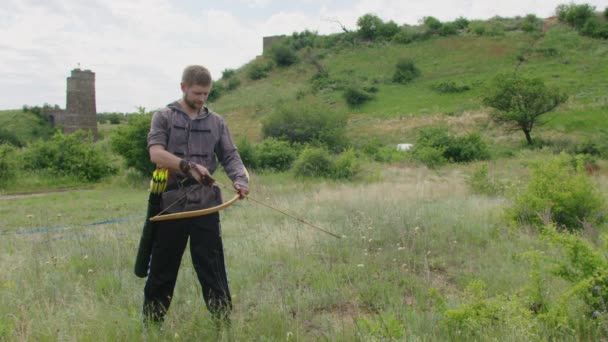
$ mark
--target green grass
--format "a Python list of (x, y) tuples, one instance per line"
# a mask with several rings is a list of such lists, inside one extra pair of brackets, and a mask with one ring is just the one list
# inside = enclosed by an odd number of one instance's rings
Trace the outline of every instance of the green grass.
[[(227, 263), (234, 303), (232, 332), (215, 336), (189, 256), (184, 257), (173, 302), (162, 331), (150, 330), (148, 340), (329, 340), (336, 341), (393, 339), (448, 340), (452, 334), (444, 325), (445, 310), (457, 308), (468, 301), (463, 290), (474, 280), (484, 281), (489, 297), (505, 294), (516, 295), (529, 284), (527, 265), (518, 256), (527, 251), (546, 248), (533, 235), (515, 232), (504, 225), (501, 219), (505, 198), (471, 196), (465, 184), (466, 168), (454, 167), (432, 172), (424, 168), (405, 167), (384, 169), (379, 181), (360, 183), (295, 182), (289, 174), (252, 174), (252, 196), (269, 204), (286, 210), (344, 237), (337, 239), (248, 201), (243, 201), (224, 212), (222, 222)], [(144, 189), (112, 185), (101, 188), (2, 201), (3, 234), (0, 244), (0, 338), (8, 340), (139, 340), (142, 333), (140, 314), (144, 281), (131, 274), (142, 224), (141, 220), (87, 227), (81, 225), (108, 219), (140, 216), (144, 213), (147, 195)], [(486, 327), (479, 338), (504, 340), (574, 338), (583, 332), (558, 333), (497, 324)], [(80, 226), (74, 229), (18, 236), (15, 231), (54, 226)], [(556, 297), (563, 291), (563, 284), (548, 277), (546, 288)], [(519, 165), (510, 178), (522, 172)], [(502, 171), (512, 167), (496, 165)]]

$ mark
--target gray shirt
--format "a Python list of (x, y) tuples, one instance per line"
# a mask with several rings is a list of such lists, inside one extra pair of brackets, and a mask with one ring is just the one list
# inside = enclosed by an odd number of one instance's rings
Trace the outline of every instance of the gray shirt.
[[(148, 138), (148, 148), (153, 145), (162, 145), (169, 152), (181, 158), (203, 165), (212, 175), (217, 168), (217, 161), (219, 161), (230, 179), (236, 184), (248, 187), (248, 181), (246, 171), (236, 147), (233, 142), (231, 135), (222, 117), (204, 107), (195, 119), (191, 119), (182, 109), (178, 102), (173, 102), (166, 107), (154, 113)], [(169, 180), (170, 184), (184, 177), (181, 172), (172, 170)]]

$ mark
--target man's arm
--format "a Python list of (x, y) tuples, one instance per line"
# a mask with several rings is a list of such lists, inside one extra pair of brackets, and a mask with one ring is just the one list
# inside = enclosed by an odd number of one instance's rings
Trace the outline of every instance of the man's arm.
[[(193, 177), (200, 183), (202, 182), (204, 177), (212, 178), (208, 170), (202, 165), (191, 162), (189, 163), (167, 151), (163, 145), (152, 145), (149, 149), (150, 157), (151, 161), (159, 167), (177, 170), (181, 170), (183, 172), (189, 172), (192, 177)], [(192, 166), (196, 168), (196, 170), (191, 170)], [(184, 163), (184, 162), (189, 164), (187, 168)]]

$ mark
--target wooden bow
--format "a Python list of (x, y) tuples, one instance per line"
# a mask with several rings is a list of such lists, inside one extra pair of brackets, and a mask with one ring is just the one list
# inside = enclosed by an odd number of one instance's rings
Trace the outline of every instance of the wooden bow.
[(195, 217), (212, 214), (229, 207), (239, 200), (240, 196), (238, 193), (233, 198), (228, 201), (216, 206), (209, 208), (178, 213), (171, 214), (159, 215), (153, 217), (148, 220), (154, 222), (164, 221), (171, 220), (189, 218)]

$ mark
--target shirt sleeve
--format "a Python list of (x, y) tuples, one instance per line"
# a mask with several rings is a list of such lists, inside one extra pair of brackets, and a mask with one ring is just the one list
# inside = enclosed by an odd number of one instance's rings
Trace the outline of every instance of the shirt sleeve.
[(220, 139), (215, 152), (226, 173), (233, 183), (248, 187), (248, 177), (243, 163), (235, 145), (234, 144), (229, 130), (222, 119), (221, 128)]
[(170, 128), (169, 125), (169, 121), (166, 115), (161, 111), (156, 111), (152, 117), (150, 130), (147, 137), (147, 146), (148, 150), (152, 145), (161, 145), (167, 148), (169, 137)]

